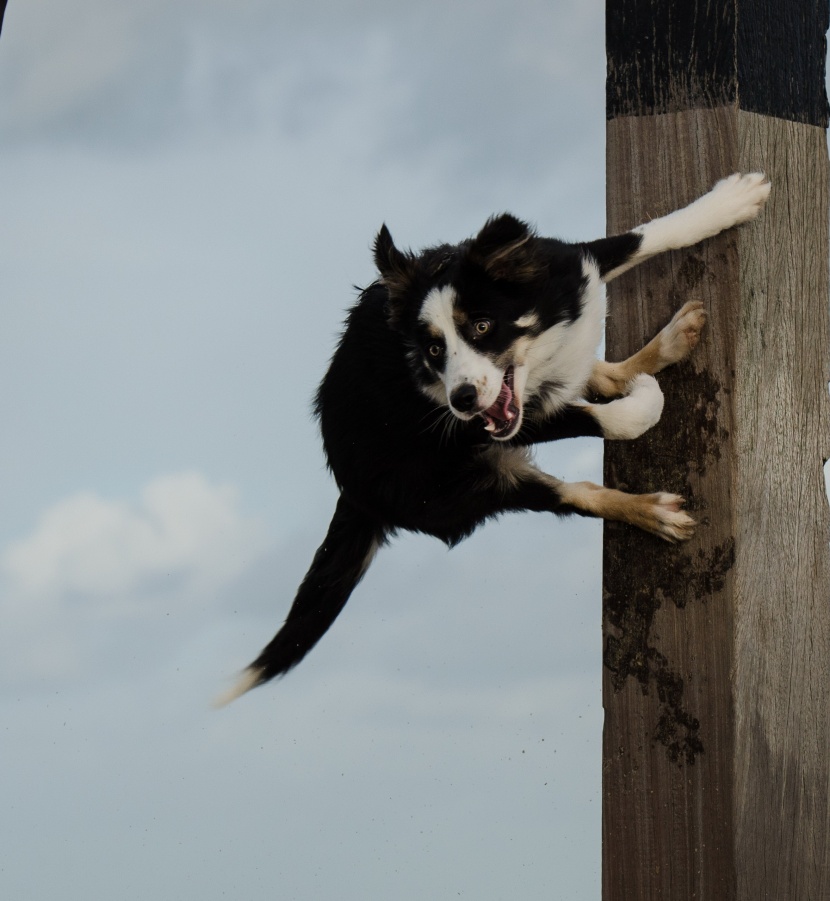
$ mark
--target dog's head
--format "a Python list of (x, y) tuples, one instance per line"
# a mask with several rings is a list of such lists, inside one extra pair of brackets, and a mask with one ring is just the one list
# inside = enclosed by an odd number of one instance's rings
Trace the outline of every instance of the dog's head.
[[(397, 249), (385, 225), (375, 241), (375, 260), (388, 296), (389, 324), (405, 336), (415, 383), (428, 397), (447, 407), (461, 420), (479, 419), (493, 440), (507, 441), (521, 429), (529, 378), (555, 342), (544, 342), (545, 334), (569, 316), (579, 292), (579, 280), (564, 279), (549, 251), (551, 243), (538, 239), (527, 224), (507, 214), (490, 219), (476, 237), (459, 245), (442, 245), (417, 255)], [(561, 299), (570, 293), (573, 302)]]

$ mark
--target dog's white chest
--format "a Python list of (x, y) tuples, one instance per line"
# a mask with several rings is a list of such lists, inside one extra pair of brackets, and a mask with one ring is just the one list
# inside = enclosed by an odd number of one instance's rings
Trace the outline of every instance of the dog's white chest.
[(602, 337), (606, 310), (606, 297), (597, 266), (588, 260), (584, 262), (586, 282), (583, 292), (581, 313), (573, 322), (557, 324), (534, 339), (527, 351), (527, 376), (525, 399), (537, 398), (546, 414), (550, 415), (581, 398), (592, 371)]

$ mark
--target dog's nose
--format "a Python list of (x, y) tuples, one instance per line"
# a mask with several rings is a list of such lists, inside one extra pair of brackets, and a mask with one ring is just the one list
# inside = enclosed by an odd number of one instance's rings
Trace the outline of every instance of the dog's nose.
[(453, 392), (450, 399), (452, 407), (461, 413), (466, 413), (471, 412), (477, 401), (477, 390), (474, 385), (467, 383), (462, 385)]

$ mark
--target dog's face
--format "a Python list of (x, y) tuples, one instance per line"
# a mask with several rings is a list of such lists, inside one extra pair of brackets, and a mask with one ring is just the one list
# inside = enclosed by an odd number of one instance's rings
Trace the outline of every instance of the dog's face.
[(413, 376), (419, 388), (435, 402), (447, 406), (461, 421), (479, 419), (492, 440), (507, 441), (521, 429), (527, 398), (543, 383), (538, 374), (546, 369), (562, 341), (563, 326), (577, 317), (584, 278), (579, 266), (562, 268), (525, 224), (507, 215), (490, 220), (474, 239), (461, 245), (437, 247), (417, 255), (399, 252), (384, 226), (375, 242), (375, 261), (389, 293), (389, 322), (405, 336)]
[(450, 283), (430, 289), (421, 304), (414, 334), (416, 341), (410, 356), (413, 363), (420, 363), (424, 375), (423, 386), (431, 397), (440, 403), (446, 403), (455, 416), (464, 420), (480, 417), (491, 437), (497, 440), (507, 440), (517, 432), (522, 422), (522, 390), (527, 363), (522, 352), (526, 329), (504, 313), (503, 304), (471, 298), (469, 304), (457, 285)]

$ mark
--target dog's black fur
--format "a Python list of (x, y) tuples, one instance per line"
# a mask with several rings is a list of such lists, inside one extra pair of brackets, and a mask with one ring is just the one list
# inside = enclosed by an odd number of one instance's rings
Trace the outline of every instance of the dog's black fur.
[[(327, 459), (340, 492), (333, 519), (280, 631), (251, 665), (234, 696), (296, 666), (334, 622), (380, 546), (398, 530), (423, 532), (454, 546), (486, 520), (503, 512), (523, 510), (606, 516), (649, 525), (592, 502), (593, 497), (631, 498), (596, 486), (568, 486), (535, 469), (528, 456), (529, 445), (576, 436), (609, 434), (595, 408), (581, 403), (591, 366), (568, 387), (547, 348), (552, 338), (567, 340), (583, 316), (596, 316), (601, 323), (604, 306), (599, 283), (665, 248), (659, 220), (622, 236), (575, 244), (537, 237), (526, 224), (506, 214), (489, 221), (475, 238), (456, 245), (441, 245), (416, 255), (397, 250), (385, 226), (377, 236), (374, 253), (380, 279), (365, 290), (349, 313), (341, 339), (314, 403)], [(466, 374), (459, 384), (446, 384), (452, 342), (473, 360), (504, 374), (502, 387), (489, 385), (490, 397), (481, 397), (484, 382)], [(766, 194), (749, 214), (729, 215), (706, 208), (682, 221), (689, 243), (756, 215)], [(657, 505), (678, 528), (658, 524), (652, 530), (668, 539), (688, 538), (693, 521), (678, 511), (681, 499), (666, 495), (637, 496)], [(456, 332), (449, 339), (424, 312), (427, 298), (444, 298)], [(533, 370), (533, 390), (519, 397), (518, 370)]]

